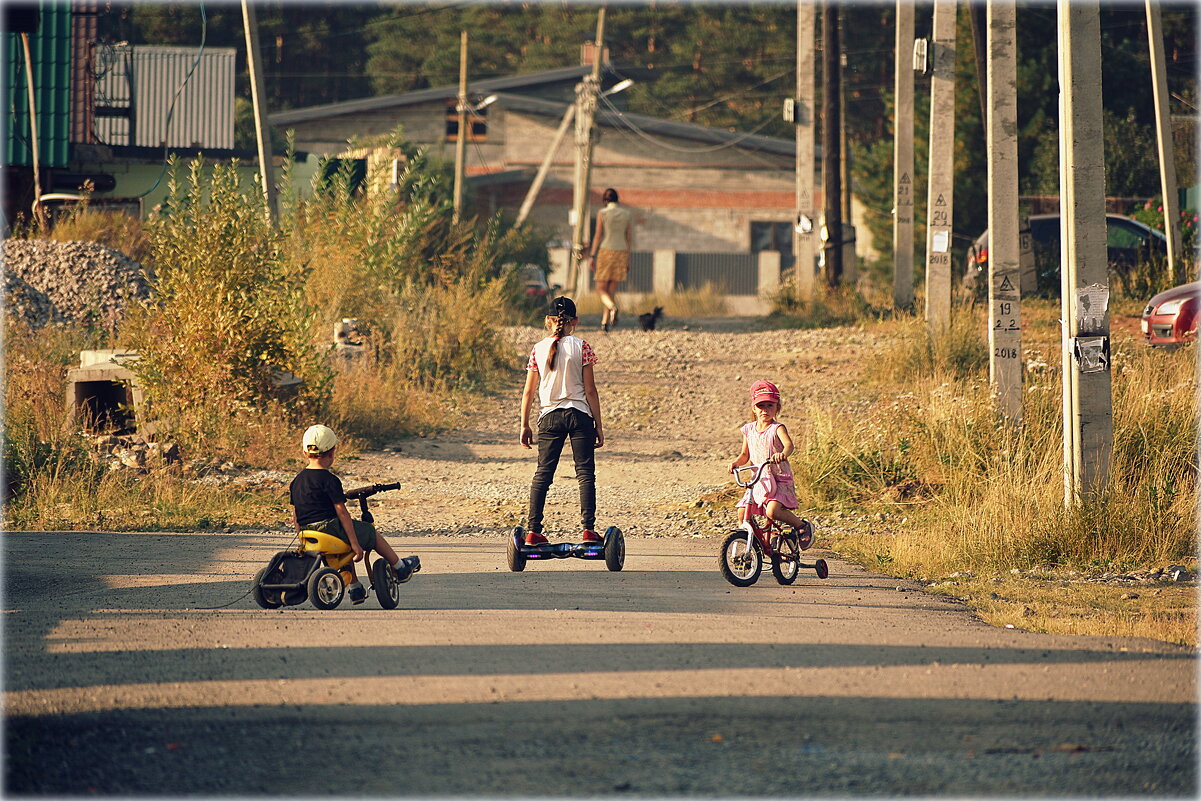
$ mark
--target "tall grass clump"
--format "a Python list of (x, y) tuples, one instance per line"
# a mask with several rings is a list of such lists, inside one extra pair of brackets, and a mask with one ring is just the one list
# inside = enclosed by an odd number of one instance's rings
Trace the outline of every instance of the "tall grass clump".
[(786, 284), (772, 296), (773, 317), (790, 325), (802, 328), (819, 328), (857, 324), (882, 318), (884, 311), (867, 301), (854, 287), (842, 286), (835, 288), (820, 286), (811, 299), (805, 300), (797, 299), (794, 285)]
[(1025, 378), (1022, 425), (1015, 426), (999, 417), (991, 391), (982, 373), (959, 379), (936, 354), (890, 376), (897, 400), (854, 425), (835, 417), (816, 427), (799, 446), (814, 455), (813, 465), (798, 472), (813, 496), (828, 504), (846, 502), (904, 511), (909, 523), (886, 536), (851, 537), (844, 547), (869, 559), (886, 560), (892, 571), (915, 575), (943, 574), (955, 570), (1004, 570), (1042, 566), (1083, 568), (1132, 566), (1187, 558), (1195, 553), (1197, 528), (1196, 365), (1191, 352), (1165, 353), (1134, 344), (1117, 350), (1114, 375), (1114, 447), (1107, 486), (1074, 505), (1064, 507), (1060, 374), (1054, 368)]
[[(85, 443), (64, 403), (67, 369), (76, 365), (79, 350), (101, 347), (107, 344), (96, 330), (70, 326), (53, 326), (35, 331), (22, 322), (6, 321), (4, 336), (5, 358), (3, 441), (4, 497), (6, 503), (26, 497), (39, 476), (77, 475), (92, 472)], [(20, 510), (5, 508), (10, 523), (14, 514), (20, 516)]]
[[(271, 439), (288, 430), (290, 417), (323, 407), (329, 396), (329, 369), (308, 340), (308, 327), (313, 311), (305, 295), (305, 271), (284, 259), (282, 233), (270, 223), (261, 191), (243, 184), (235, 165), (217, 165), (207, 170), (200, 159), (193, 161), (182, 180), (174, 163), (170, 172), (168, 201), (148, 223), (155, 271), (152, 300), (130, 312), (125, 335), (141, 356), (134, 366), (146, 397), (146, 414), (161, 423), (186, 449), (247, 458), (251, 445), (272, 451)], [(282, 374), (292, 374), (304, 382), (290, 397), (282, 397), (279, 382)]]
[(485, 388), (511, 356), (499, 334), (501, 323), (512, 316), (519, 296), (513, 272), (503, 268), (506, 262), (528, 258), (530, 234), (520, 231), (502, 232), (498, 218), (479, 229), (472, 221), (452, 223), (450, 186), (423, 154), (393, 139), (389, 144), (404, 152), (406, 166), (395, 189), (380, 188), (369, 169), (367, 191), (354, 191), (347, 170), (315, 186), (311, 197), (295, 202), (284, 246), (291, 260), (306, 267), (305, 299), (316, 311), (308, 330), (309, 342), (318, 349), (327, 348), (333, 323), (345, 317), (356, 318), (367, 333), (371, 356), (369, 364), (335, 374), (331, 415), (357, 434), (374, 441), (438, 425), (438, 416), (430, 408), (446, 391), (465, 392)]

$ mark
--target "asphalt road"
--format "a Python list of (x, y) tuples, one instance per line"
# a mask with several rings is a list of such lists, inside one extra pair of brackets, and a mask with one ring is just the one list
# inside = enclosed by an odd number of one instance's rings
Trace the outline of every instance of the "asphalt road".
[(405, 586), (401, 609), (382, 611), (374, 600), (321, 613), (308, 606), (261, 611), (244, 594), (250, 575), (289, 540), (278, 534), (8, 533), (4, 535), (4, 793), (9, 794), (441, 796), (860, 796), (887, 795), (1011, 796), (1197, 796), (1195, 652), (1145, 640), (1054, 637), (988, 627), (954, 603), (835, 560), (825, 582), (805, 571), (793, 587), (777, 586), (768, 573), (751, 589), (733, 589), (717, 574), (715, 538), (629, 538), (625, 571), (609, 574), (601, 563), (565, 560), (507, 572), (503, 540), (491, 537), (405, 538), (400, 550), (421, 555), (425, 569)]

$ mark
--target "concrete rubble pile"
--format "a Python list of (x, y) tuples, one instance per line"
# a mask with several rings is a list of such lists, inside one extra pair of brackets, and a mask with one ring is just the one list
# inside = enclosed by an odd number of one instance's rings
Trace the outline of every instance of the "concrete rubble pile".
[(120, 321), (131, 300), (148, 298), (150, 291), (145, 268), (122, 253), (93, 242), (7, 239), (3, 242), (4, 268), (5, 312), (13, 319), (23, 320), (34, 328), (61, 322), (112, 325)]

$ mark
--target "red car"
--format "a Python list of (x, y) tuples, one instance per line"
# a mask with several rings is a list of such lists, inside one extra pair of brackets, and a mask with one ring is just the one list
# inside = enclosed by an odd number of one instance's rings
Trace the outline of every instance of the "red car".
[(1198, 312), (1201, 305), (1201, 282), (1193, 282), (1166, 291), (1154, 296), (1142, 312), (1141, 327), (1148, 343), (1153, 346), (1176, 346), (1196, 339), (1198, 327)]

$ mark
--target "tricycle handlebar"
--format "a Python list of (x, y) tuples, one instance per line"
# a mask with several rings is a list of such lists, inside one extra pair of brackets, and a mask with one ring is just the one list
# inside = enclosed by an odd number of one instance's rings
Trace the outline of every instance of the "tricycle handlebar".
[(396, 482), (385, 484), (375, 484), (350, 490), (344, 493), (347, 499), (361, 499), (369, 497), (380, 492), (399, 489), (401, 483)]

